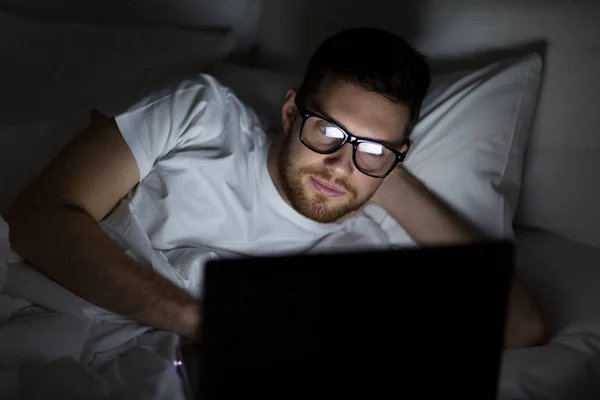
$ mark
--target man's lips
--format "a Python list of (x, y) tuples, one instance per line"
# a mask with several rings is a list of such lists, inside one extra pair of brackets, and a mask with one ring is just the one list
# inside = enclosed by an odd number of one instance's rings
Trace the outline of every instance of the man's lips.
[(328, 197), (337, 197), (341, 196), (346, 193), (339, 188), (324, 181), (311, 177), (311, 182), (317, 191)]

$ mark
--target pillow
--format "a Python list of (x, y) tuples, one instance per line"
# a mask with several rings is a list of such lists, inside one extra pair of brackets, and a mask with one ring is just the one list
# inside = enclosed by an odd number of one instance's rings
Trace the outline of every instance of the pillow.
[[(500, 238), (513, 238), (512, 222), (519, 197), (524, 156), (536, 107), (541, 78), (542, 62), (540, 54), (533, 53), (523, 57), (500, 61), (479, 69), (460, 71), (433, 77), (432, 84), (423, 106), (421, 118), (411, 136), (415, 143), (409, 152), (404, 165), (435, 193), (471, 222), (489, 235)], [(241, 98), (280, 129), (280, 109), (286, 90), (297, 86), (300, 79), (291, 75), (222, 64), (211, 71), (216, 78), (229, 87)], [(364, 210), (386, 230), (392, 243), (399, 245), (415, 244), (406, 232), (381, 207), (370, 205)]]
[[(542, 60), (540, 54), (534, 53), (524, 57), (497, 62), (483, 68), (433, 77), (430, 90), (424, 102), (420, 120), (411, 135), (414, 143), (404, 163), (405, 167), (433, 191), (474, 224), (492, 237), (503, 238), (514, 238), (512, 223), (516, 209), (521, 186), (524, 157), (531, 130), (537, 104), (542, 72)], [(395, 241), (407, 241), (407, 234), (397, 225), (394, 230)]]

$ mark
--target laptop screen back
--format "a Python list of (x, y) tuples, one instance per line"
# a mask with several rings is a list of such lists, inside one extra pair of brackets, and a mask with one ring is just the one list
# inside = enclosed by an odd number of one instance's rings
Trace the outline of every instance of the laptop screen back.
[(304, 398), (317, 395), (340, 396), (350, 395), (428, 397), (434, 395), (455, 396), (462, 398), (494, 399), (496, 394), (508, 289), (513, 267), (513, 246), (502, 242), (479, 245), (391, 251), (212, 261), (206, 267), (201, 352), (200, 397), (206, 400), (238, 395), (280, 398)]

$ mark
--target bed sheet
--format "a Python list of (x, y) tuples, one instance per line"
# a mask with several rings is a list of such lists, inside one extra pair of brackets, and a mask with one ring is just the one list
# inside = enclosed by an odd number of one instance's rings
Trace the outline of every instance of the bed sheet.
[[(6, 283), (0, 296), (0, 393), (6, 399), (38, 399), (54, 393), (63, 398), (80, 395), (90, 398), (126, 399), (135, 394), (138, 398), (167, 399), (183, 399), (183, 387), (171, 364), (175, 357), (174, 350), (179, 338), (175, 335), (141, 326), (92, 305), (30, 268), (27, 264), (0, 252), (0, 282), (5, 278)], [(597, 285), (600, 280), (600, 250), (539, 231), (516, 230), (520, 260), (518, 273), (539, 300), (546, 317), (552, 337), (549, 343), (541, 347), (505, 351), (501, 367), (498, 400), (530, 399), (575, 400), (596, 399), (600, 397), (600, 357), (600, 315), (597, 311), (600, 300)], [(0, 249), (7, 250), (6, 237), (0, 237)], [(8, 232), (0, 220), (0, 232)], [(10, 264), (8, 277), (5, 269), (8, 260)]]
[(32, 268), (15, 253), (10, 250), (7, 224), (0, 216), (0, 397), (7, 400), (60, 399), (164, 399), (185, 400), (184, 388), (173, 363), (176, 359), (175, 351), (180, 339), (178, 335), (141, 325), (96, 306), (77, 296)]
[(600, 249), (573, 241), (540, 230), (516, 229), (516, 236), (519, 259), (517, 273), (538, 300), (548, 323), (551, 340), (544, 346), (528, 349), (509, 350), (504, 353), (500, 384), (499, 400), (528, 399), (577, 400), (600, 399), (600, 293)]

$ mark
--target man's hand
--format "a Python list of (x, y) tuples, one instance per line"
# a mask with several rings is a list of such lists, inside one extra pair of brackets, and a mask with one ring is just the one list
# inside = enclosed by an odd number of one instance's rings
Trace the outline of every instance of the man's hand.
[[(486, 236), (459, 215), (434, 194), (420, 181), (400, 165), (386, 177), (371, 200), (386, 210), (407, 232), (419, 245), (447, 245), (473, 243), (487, 240)], [(518, 280), (514, 279), (510, 291), (504, 344), (506, 348), (530, 347), (542, 344), (546, 339), (543, 319), (532, 297)]]
[(201, 309), (201, 304), (198, 302), (193, 302), (187, 306), (182, 309), (180, 324), (180, 335), (194, 342), (198, 342), (200, 339)]

